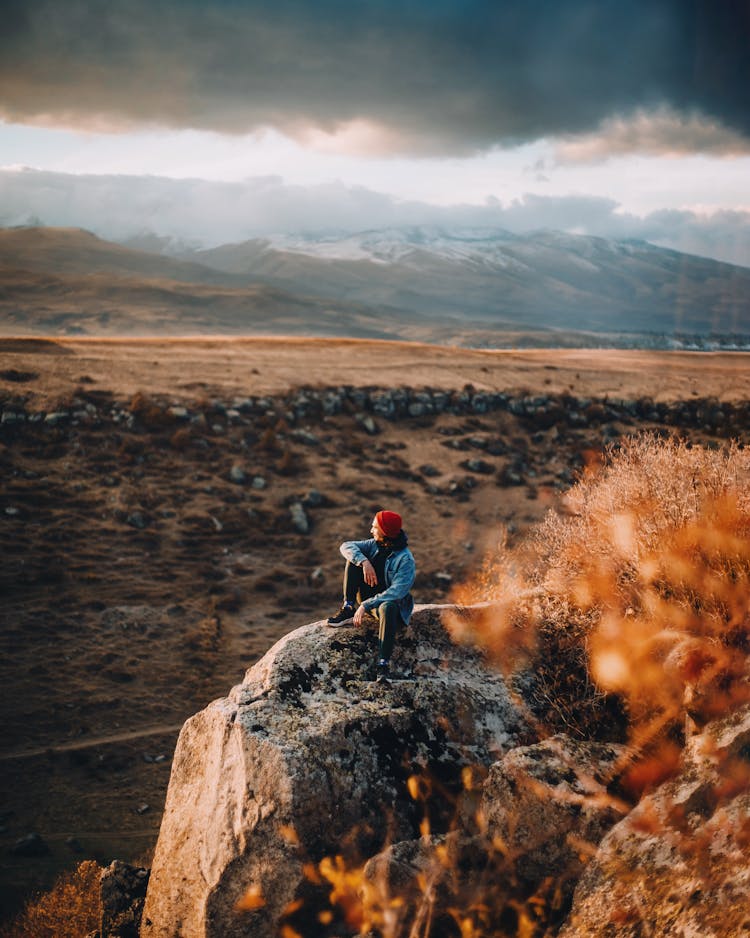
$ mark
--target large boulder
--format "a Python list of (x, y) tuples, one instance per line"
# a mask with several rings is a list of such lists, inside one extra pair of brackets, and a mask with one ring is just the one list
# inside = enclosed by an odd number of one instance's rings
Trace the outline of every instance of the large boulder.
[(597, 856), (582, 876), (576, 888), (572, 912), (559, 938), (636, 938), (645, 934), (658, 938), (683, 935), (704, 938), (737, 938), (750, 932), (750, 866), (747, 861), (750, 844), (750, 705), (708, 726), (687, 745), (681, 773), (649, 795), (603, 839)]
[(142, 938), (189, 935), (193, 938), (275, 935), (284, 911), (303, 898), (316, 913), (305, 865), (346, 851), (362, 860), (379, 852), (386, 843), (418, 837), (425, 807), (414, 799), (410, 776), (423, 774), (442, 795), (431, 803), (432, 830), (448, 829), (452, 794), (461, 791), (462, 770), (468, 765), (489, 766), (511, 747), (529, 738), (529, 730), (499, 674), (485, 666), (477, 652), (452, 643), (441, 621), (446, 607), (419, 607), (399, 639), (392, 666), (400, 678), (385, 686), (370, 680), (377, 643), (375, 627), (334, 629), (319, 621), (295, 630), (279, 641), (226, 698), (216, 701), (185, 724), (179, 738), (143, 916)]
[(624, 812), (624, 806), (609, 794), (608, 788), (622, 771), (628, 756), (625, 747), (614, 744), (576, 740), (561, 733), (536, 744), (516, 748), (492, 766), (485, 784), (480, 808), (487, 836), (495, 842), (513, 864), (516, 876), (527, 881), (540, 881), (548, 876), (568, 884), (577, 881), (587, 856)]
[(500, 921), (510, 934), (523, 933), (523, 926), (512, 927), (514, 909), (533, 909), (537, 928), (554, 929), (566, 913), (574, 887), (584, 865), (607, 830), (627, 808), (607, 791), (624, 767), (628, 754), (623, 746), (576, 740), (561, 734), (536, 744), (514, 748), (492, 765), (482, 786), (477, 816), (465, 818), (462, 827), (446, 835), (433, 835), (393, 844), (364, 865), (361, 899), (367, 918), (395, 938), (424, 932), (426, 921), (431, 922), (431, 935), (456, 934), (456, 918), (464, 920), (467, 933), (475, 933), (465, 924), (472, 921), (480, 934), (494, 933)]

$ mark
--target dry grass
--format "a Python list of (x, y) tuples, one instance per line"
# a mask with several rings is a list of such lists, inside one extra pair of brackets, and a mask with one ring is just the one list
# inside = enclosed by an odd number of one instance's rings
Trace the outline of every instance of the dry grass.
[(97, 863), (91, 860), (85, 860), (75, 870), (60, 877), (51, 890), (29, 901), (22, 911), (12, 923), (0, 929), (0, 938), (80, 938), (98, 930), (100, 922), (100, 883), (101, 869)]
[(494, 601), (478, 624), (456, 622), (454, 628), (459, 638), (479, 643), (508, 672), (529, 665), (526, 675), (536, 717), (548, 727), (590, 737), (619, 735), (627, 726), (630, 742), (643, 752), (669, 737), (680, 743), (682, 732), (730, 710), (749, 697), (748, 652), (750, 637), (750, 452), (732, 445), (717, 451), (644, 434), (607, 453), (603, 466), (586, 472), (567, 494), (565, 513), (551, 512), (520, 549), (511, 552), (501, 544), (475, 581), (459, 590), (459, 601), (486, 599)]
[[(280, 938), (305, 938), (348, 935), (387, 938), (544, 938), (556, 934), (569, 903), (570, 889), (565, 888), (565, 877), (549, 877), (534, 883), (518, 877), (513, 852), (498, 838), (489, 838), (481, 815), (455, 817), (450, 834), (432, 835), (429, 817), (431, 808), (447, 794), (430, 777), (413, 775), (406, 780), (409, 795), (423, 810), (419, 839), (390, 848), (364, 863), (348, 841), (341, 844), (341, 853), (314, 862), (308, 858), (303, 867), (308, 886), (306, 898), (293, 900), (283, 913), (279, 929)], [(467, 767), (463, 771), (464, 795), (478, 794), (485, 774), (479, 769)], [(252, 887), (236, 906), (238, 911), (252, 911), (266, 904), (258, 890)], [(295, 830), (286, 828), (283, 836), (299, 848)]]

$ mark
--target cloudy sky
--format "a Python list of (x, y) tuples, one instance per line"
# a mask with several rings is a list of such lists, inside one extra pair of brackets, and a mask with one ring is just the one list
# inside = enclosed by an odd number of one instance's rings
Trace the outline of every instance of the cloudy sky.
[(750, 266), (750, 6), (746, 0), (271, 0), (5, 0), (0, 45), (0, 224), (73, 224), (121, 239), (143, 230), (212, 244), (275, 232), (368, 228), (402, 224), (497, 226), (519, 231), (548, 227), (615, 237), (638, 237)]

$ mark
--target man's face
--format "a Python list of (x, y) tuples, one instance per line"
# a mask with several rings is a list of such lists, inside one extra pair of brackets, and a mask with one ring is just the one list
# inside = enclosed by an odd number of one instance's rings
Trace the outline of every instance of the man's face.
[(386, 537), (384, 532), (378, 523), (376, 518), (374, 518), (372, 524), (371, 529), (371, 533), (373, 538), (378, 541), (383, 541)]

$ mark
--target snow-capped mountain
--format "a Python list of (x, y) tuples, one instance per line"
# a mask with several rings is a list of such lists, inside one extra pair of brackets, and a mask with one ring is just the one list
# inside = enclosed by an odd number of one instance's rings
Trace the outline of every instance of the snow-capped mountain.
[(578, 256), (588, 266), (587, 257), (602, 252), (619, 256), (634, 254), (635, 243), (596, 238), (589, 238), (553, 231), (538, 232), (529, 237), (515, 235), (503, 229), (472, 228), (449, 230), (432, 226), (391, 228), (339, 235), (277, 235), (268, 238), (269, 247), (275, 250), (330, 260), (367, 261), (382, 264), (399, 263), (419, 267), (427, 255), (447, 261), (482, 267), (505, 269), (514, 267), (530, 269), (529, 265), (518, 258), (525, 253), (533, 264), (533, 255), (543, 250), (556, 249), (570, 252), (572, 256)]
[(420, 226), (416, 227), (382, 229), (342, 235), (279, 235), (268, 238), (271, 247), (276, 250), (329, 260), (368, 261), (379, 264), (399, 263), (418, 267), (426, 254), (451, 262), (504, 268), (518, 263), (503, 249), (516, 240), (512, 234), (501, 229), (463, 229), (451, 232), (437, 227)]
[(519, 235), (500, 230), (421, 227), (272, 237), (200, 250), (145, 236), (138, 239), (141, 250), (114, 244), (77, 229), (20, 228), (0, 230), (0, 331), (167, 334), (204, 333), (372, 336), (467, 344), (584, 344), (669, 345), (693, 336), (705, 348), (710, 336), (719, 336), (725, 346), (748, 346), (750, 331), (750, 270), (633, 241), (618, 241), (551, 231)]
[(190, 259), (232, 274), (248, 276), (291, 292), (365, 304), (384, 314), (494, 328), (572, 329), (606, 332), (661, 333), (665, 334), (750, 333), (750, 270), (661, 248), (641, 241), (620, 241), (547, 230), (520, 235), (500, 229), (446, 229), (431, 227), (381, 229), (356, 233), (282, 235), (190, 254)]

